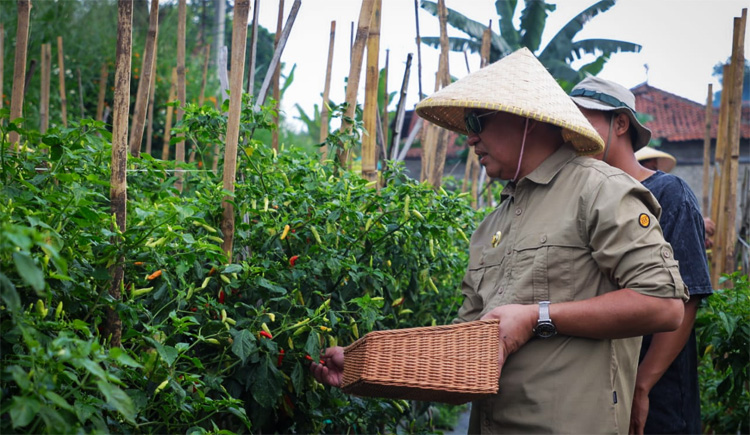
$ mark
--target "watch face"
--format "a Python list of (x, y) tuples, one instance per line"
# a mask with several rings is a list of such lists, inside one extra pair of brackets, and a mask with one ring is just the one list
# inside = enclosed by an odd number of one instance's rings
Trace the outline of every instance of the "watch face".
[(556, 327), (550, 322), (542, 322), (538, 323), (534, 331), (537, 337), (544, 338), (548, 338), (553, 336), (557, 334)]

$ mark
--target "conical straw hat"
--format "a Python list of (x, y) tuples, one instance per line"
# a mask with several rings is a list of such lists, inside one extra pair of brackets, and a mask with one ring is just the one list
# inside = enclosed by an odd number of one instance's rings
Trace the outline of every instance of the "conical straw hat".
[(660, 151), (652, 147), (647, 146), (635, 152), (636, 159), (640, 161), (652, 159), (656, 159), (657, 169), (669, 174), (676, 164), (676, 159), (671, 154)]
[(598, 154), (604, 150), (603, 140), (576, 106), (545, 68), (527, 48), (523, 48), (486, 67), (468, 75), (438, 91), (418, 104), (416, 110), (419, 116), (444, 128), (467, 135), (464, 123), (465, 109), (481, 109), (502, 111), (562, 127), (563, 138), (574, 146), (580, 155)]

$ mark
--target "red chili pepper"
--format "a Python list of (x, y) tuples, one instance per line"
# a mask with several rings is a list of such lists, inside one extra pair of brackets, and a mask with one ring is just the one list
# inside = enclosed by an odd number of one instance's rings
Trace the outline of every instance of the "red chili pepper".
[(305, 359), (310, 360), (308, 361), (313, 361), (312, 357), (309, 355), (305, 355)]
[(148, 276), (147, 279), (148, 280), (153, 280), (161, 276), (162, 274), (162, 270), (158, 270)]
[(219, 291), (218, 297), (219, 303), (224, 304), (225, 300), (225, 292), (222, 290)]
[(285, 353), (284, 349), (280, 349), (277, 362), (277, 367), (281, 367), (282, 363)]
[(291, 229), (291, 233), (296, 233), (296, 230), (295, 229)]
[(192, 307), (190, 310), (193, 312), (197, 312), (197, 307)]
[(209, 272), (208, 275), (211, 276), (215, 274), (216, 270), (216, 268), (214, 267), (212, 267)]
[(260, 331), (259, 333), (260, 335), (269, 339), (271, 339), (274, 337), (271, 334), (265, 331)]
[(321, 365), (325, 365), (326, 364), (324, 360), (322, 359), (320, 359), (320, 363)]
[(293, 255), (289, 260), (289, 265), (293, 267), (295, 266), (297, 259), (298, 261), (299, 255)]

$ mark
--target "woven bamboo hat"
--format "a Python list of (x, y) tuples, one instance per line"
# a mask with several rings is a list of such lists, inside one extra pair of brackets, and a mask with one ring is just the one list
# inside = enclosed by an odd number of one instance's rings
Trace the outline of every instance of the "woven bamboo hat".
[(468, 75), (438, 91), (418, 104), (415, 110), (419, 116), (444, 128), (467, 135), (464, 119), (465, 109), (480, 109), (501, 111), (562, 127), (563, 138), (572, 144), (579, 154), (586, 155), (601, 153), (604, 148), (603, 140), (576, 106), (545, 68), (527, 48), (523, 48), (486, 67)]
[(644, 147), (634, 153), (638, 161), (656, 159), (657, 169), (662, 171), (668, 173), (675, 167), (676, 163), (675, 157), (668, 153), (656, 149), (652, 147)]
[(645, 127), (636, 117), (636, 100), (632, 92), (619, 84), (594, 76), (586, 78), (576, 85), (569, 95), (578, 106), (593, 110), (626, 114), (630, 118), (630, 123), (637, 135), (632, 144), (634, 150), (638, 150), (644, 147), (649, 143), (651, 136), (651, 130)]

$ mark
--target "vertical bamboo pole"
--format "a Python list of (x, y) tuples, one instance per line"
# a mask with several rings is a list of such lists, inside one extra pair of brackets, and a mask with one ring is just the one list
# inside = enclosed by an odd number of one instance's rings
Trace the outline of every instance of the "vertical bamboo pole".
[(724, 229), (726, 236), (725, 246), (724, 273), (733, 273), (736, 269), (735, 250), (737, 231), (736, 227), (737, 207), (737, 192), (740, 146), (740, 134), (743, 76), (745, 63), (744, 50), (744, 45), (747, 11), (746, 7), (742, 12), (741, 17), (734, 17), (733, 40), (731, 68), (733, 69), (728, 108), (727, 142), (725, 163), (727, 167), (725, 186), (727, 194), (723, 206), (725, 210), (724, 222), (720, 223), (719, 229)]
[(45, 133), (49, 126), (49, 111), (50, 89), (51, 67), (51, 46), (48, 42), (41, 45), (41, 80), (40, 103), (40, 132)]
[(377, 180), (377, 151), (376, 147), (377, 137), (376, 131), (379, 127), (377, 123), (378, 99), (379, 71), (378, 65), (380, 33), (380, 21), (382, 0), (375, 0), (369, 28), (369, 33), (367, 41), (367, 59), (365, 89), (365, 101), (363, 115), (364, 127), (367, 133), (362, 140), (362, 177), (370, 181)]
[[(186, 102), (185, 62), (186, 17), (186, 0), (179, 0), (178, 7), (178, 24), (177, 47), (177, 98), (179, 101), (176, 112), (176, 121), (178, 124), (182, 121), (184, 114), (184, 106)], [(176, 145), (176, 155), (175, 155), (177, 174), (177, 179), (174, 186), (182, 193), (183, 187), (184, 173), (180, 171), (182, 163), (185, 161), (185, 142), (183, 138)]]
[[(329, 123), (329, 108), (328, 108), (333, 59), (336, 25), (336, 21), (331, 21), (327, 65), (324, 87), (322, 102), (320, 111), (321, 115), (321, 124), (319, 142), (324, 143), (328, 135)], [(321, 146), (321, 158), (326, 160), (327, 154), (327, 146)]]
[(401, 138), (401, 132), (403, 128), (405, 108), (406, 104), (406, 98), (413, 54), (409, 53), (407, 56), (406, 65), (399, 96), (399, 101), (397, 107), (392, 137), (390, 160), (397, 160), (399, 154), (399, 150)]
[(267, 73), (260, 88), (256, 100), (255, 98), (254, 110), (259, 110), (260, 106), (264, 103), (269, 88), (277, 65), (278, 65), (295, 20), (298, 12), (301, 6), (301, 0), (295, 0), (292, 6), (280, 37), (278, 46), (275, 48), (273, 56), (269, 64)]
[[(717, 144), (715, 152), (714, 165), (714, 183), (712, 195), (712, 219), (717, 225), (717, 231), (715, 232), (711, 256), (711, 269), (710, 269), (712, 284), (713, 288), (719, 288), (718, 281), (723, 270), (725, 230), (719, 226), (723, 218), (724, 213), (724, 209), (721, 205), (725, 202), (725, 192), (723, 188), (723, 180), (725, 172), (725, 167), (724, 163), (726, 154), (727, 140), (728, 95), (725, 87), (722, 91), (722, 96), (720, 104), (720, 111), (718, 128), (717, 133)], [(724, 65), (723, 70), (724, 84), (731, 82), (732, 69), (728, 65)]]
[(154, 58), (152, 63), (151, 80), (149, 96), (147, 119), (148, 119), (146, 129), (146, 142), (145, 153), (152, 155), (153, 132), (154, 110), (156, 89), (157, 67), (158, 39), (158, 34), (157, 36), (154, 48)]
[(159, 0), (151, 0), (151, 6), (148, 31), (142, 58), (141, 69), (133, 112), (130, 135), (130, 152), (135, 158), (140, 156), (146, 114), (148, 107), (149, 96), (154, 68), (153, 68), (156, 49), (156, 41), (158, 30)]
[(205, 89), (207, 81), (208, 66), (210, 57), (210, 49), (211, 47), (209, 43), (205, 47), (205, 51), (203, 69), (201, 85), (201, 88), (199, 96), (199, 106), (202, 106), (205, 101)]
[[(279, 120), (278, 111), (280, 103), (280, 63), (278, 63), (274, 69), (273, 82), (272, 82), (275, 113), (273, 119), (274, 124), (279, 125)], [(279, 0), (279, 4), (277, 20), (276, 32), (274, 40), (274, 50), (278, 47), (281, 36), (283, 20), (284, 0)], [(272, 147), (274, 150), (278, 150), (279, 140), (278, 133), (278, 129), (274, 129), (272, 133)]]
[[(370, 23), (374, 6), (375, 0), (362, 0), (358, 24), (358, 28), (352, 50), (352, 60), (350, 64), (349, 76), (346, 88), (346, 93), (345, 100), (348, 105), (341, 126), (341, 131), (351, 131), (353, 125), (345, 119), (354, 119), (357, 102), (357, 96), (362, 66), (363, 55), (368, 36)], [(346, 149), (339, 152), (339, 159), (342, 166), (347, 166), (349, 158), (350, 150)]]
[(0, 109), (3, 108), (4, 80), (4, 24), (0, 22)]
[[(118, 230), (124, 232), (126, 228), (127, 200), (127, 186), (126, 171), (128, 154), (128, 123), (130, 87), (132, 39), (132, 26), (133, 4), (132, 0), (118, 0), (118, 24), (115, 72), (115, 86), (113, 106), (112, 154), (111, 165), (112, 169), (110, 194), (112, 210)], [(120, 347), (122, 323), (118, 313), (116, 309), (109, 307), (107, 311), (107, 321), (105, 331), (105, 337), (111, 337), (111, 346)], [(109, 293), (115, 302), (120, 300), (124, 274), (123, 266), (124, 258), (120, 257), (117, 262), (112, 268), (112, 284)], [(115, 236), (112, 243), (118, 246), (121, 242), (120, 238)]]
[(67, 103), (65, 85), (65, 72), (64, 61), (63, 40), (61, 36), (57, 36), (58, 54), (59, 80), (59, 90), (61, 102), (61, 113), (63, 126), (67, 128)]
[(424, 96), (422, 85), (422, 73), (421, 50), (421, 42), (419, 20), (418, 16), (419, 14), (419, 0), (414, 0), (415, 14), (415, 19), (417, 54), (418, 78), (418, 86), (419, 94), (418, 99), (421, 100)]
[[(164, 135), (162, 153), (162, 160), (168, 160), (170, 155), (171, 141), (171, 135), (172, 121), (174, 113), (174, 106), (168, 105), (165, 120)], [(176, 68), (172, 68), (170, 90), (168, 100), (168, 104), (174, 101), (176, 97), (176, 91), (177, 75)]]
[(98, 100), (96, 116), (96, 120), (103, 121), (104, 103), (105, 103), (106, 87), (108, 79), (108, 72), (107, 61), (103, 62), (100, 74)]
[(260, 0), (254, 0), (253, 9), (253, 21), (251, 33), (251, 41), (249, 57), (247, 91), (246, 91), (249, 95), (253, 95), (254, 88), (256, 61), (257, 53), (256, 55), (257, 46), (258, 30), (259, 8)]
[(389, 126), (389, 115), (388, 111), (389, 101), (388, 85), (389, 63), (389, 54), (390, 50), (386, 48), (385, 65), (383, 71), (383, 75), (382, 79), (384, 84), (383, 87), (383, 100), (381, 108), (382, 112), (381, 116), (382, 130), (385, 136), (384, 139), (386, 158), (388, 157), (387, 149)]
[[(438, 74), (438, 79), (441, 88), (450, 84), (449, 61), (449, 42), (447, 32), (447, 9), (445, 4), (445, 0), (438, 0), (438, 7), (440, 22), (440, 39), (441, 47), (440, 66)], [(446, 129), (440, 129), (434, 149), (435, 153), (433, 160), (429, 181), (435, 190), (441, 186), (447, 150), (448, 132)]]
[(80, 117), (81, 119), (85, 118), (85, 112), (83, 98), (83, 89), (81, 75), (80, 68), (76, 68), (76, 73), (78, 85), (79, 107), (80, 113)]
[(711, 131), (713, 110), (712, 97), (713, 92), (712, 88), (712, 84), (708, 84), (707, 98), (706, 102), (704, 140), (703, 167), (702, 194), (702, 206), (704, 216), (710, 216), (709, 183), (710, 179), (710, 161), (711, 139)]
[[(12, 90), (10, 112), (10, 121), (14, 120), (23, 116), (23, 106), (25, 78), (29, 23), (31, 4), (31, 0), (17, 0), (17, 7), (18, 14), (17, 21), (16, 46), (15, 52), (13, 84)], [(17, 132), (10, 132), (9, 137), (9, 142), (14, 145), (14, 149), (18, 149), (19, 136)]]
[[(223, 177), (223, 189), (233, 194), (235, 189), (235, 183), (240, 116), (241, 107), (247, 33), (247, 22), (250, 0), (236, 0), (235, 4), (232, 37), (232, 50), (230, 84), (230, 100), (227, 127)], [(222, 205), (223, 209), (221, 227), (224, 239), (222, 248), (226, 255), (228, 264), (232, 261), (233, 238), (235, 229), (234, 224), (235, 218), (233, 205), (229, 202), (233, 195), (225, 197)]]

